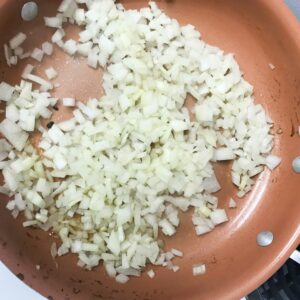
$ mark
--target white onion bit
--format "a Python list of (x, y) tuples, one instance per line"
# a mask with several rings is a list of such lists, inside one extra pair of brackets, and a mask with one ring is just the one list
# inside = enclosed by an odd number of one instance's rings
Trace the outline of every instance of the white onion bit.
[(57, 77), (57, 73), (55, 69), (52, 67), (48, 68), (45, 70), (45, 71), (47, 78), (50, 80), (55, 79), (53, 78)]
[(155, 273), (152, 269), (147, 272), (148, 276), (152, 279), (155, 277)]
[(21, 32), (19, 33), (9, 41), (9, 45), (11, 49), (15, 49), (21, 45), (26, 39), (27, 38), (26, 34), (25, 34)]
[(193, 268), (193, 275), (195, 276), (202, 275), (206, 273), (206, 266), (203, 264), (196, 264), (198, 265), (194, 265)]
[(275, 66), (271, 63), (269, 63), (269, 66), (271, 70), (274, 70), (275, 68)]
[(63, 105), (67, 107), (74, 107), (76, 103), (75, 99), (73, 98), (63, 98)]
[(43, 58), (44, 54), (44, 53), (41, 49), (37, 48), (35, 48), (31, 54), (31, 57), (38, 61), (39, 62), (41, 62)]
[(49, 56), (52, 55), (53, 51), (53, 46), (52, 44), (48, 42), (44, 42), (42, 45), (42, 50), (45, 54)]
[(280, 157), (274, 155), (270, 155), (266, 157), (266, 163), (267, 167), (271, 170), (273, 170), (279, 166), (282, 160)]
[(229, 208), (236, 208), (237, 206), (236, 201), (232, 198), (230, 198), (229, 203)]

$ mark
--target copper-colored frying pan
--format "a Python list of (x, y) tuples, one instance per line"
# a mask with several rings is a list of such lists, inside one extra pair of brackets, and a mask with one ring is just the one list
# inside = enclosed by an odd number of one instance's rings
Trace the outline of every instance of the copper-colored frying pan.
[[(158, 267), (154, 280), (144, 276), (130, 280), (126, 285), (119, 285), (107, 277), (101, 266), (93, 271), (86, 271), (76, 266), (76, 257), (71, 255), (52, 261), (49, 248), (54, 239), (48, 234), (38, 230), (22, 228), (21, 220), (15, 221), (5, 208), (6, 198), (0, 200), (0, 258), (15, 274), (23, 274), (25, 282), (50, 299), (94, 300), (101, 299), (206, 299), (237, 299), (251, 291), (268, 278), (287, 258), (300, 241), (300, 176), (293, 172), (291, 166), (292, 161), (300, 152), (300, 139), (296, 132), (300, 116), (300, 25), (281, 0), (270, 1), (266, 0), (239, 1), (235, 0), (176, 0), (157, 2), (170, 16), (177, 18), (182, 24), (191, 23), (197, 26), (205, 41), (235, 54), (247, 80), (254, 85), (256, 101), (263, 104), (275, 122), (274, 130), (276, 143), (274, 153), (280, 155), (284, 161), (272, 174), (267, 170), (258, 178), (254, 189), (246, 198), (238, 201), (238, 209), (229, 211), (230, 221), (209, 234), (201, 237), (196, 237), (188, 214), (182, 216), (182, 224), (178, 232), (174, 237), (166, 239), (166, 248), (175, 247), (180, 249), (186, 254), (175, 262), (180, 266), (180, 271), (176, 273)], [(99, 82), (100, 71), (94, 71), (87, 67), (83, 59), (78, 58), (72, 59), (56, 48), (54, 57), (45, 59), (37, 69), (40, 74), (50, 65), (60, 72), (56, 81), (62, 85), (54, 92), (58, 96), (73, 96), (82, 100), (102, 94)], [(31, 22), (23, 22), (20, 17), (20, 10), (26, 0), (0, 0), (0, 46), (20, 30), (30, 35), (26, 46), (30, 49), (49, 39), (53, 31), (43, 26), (43, 15), (53, 15), (58, 5), (58, 1), (50, 0), (37, 0), (40, 9), (39, 17)], [(221, 206), (227, 207), (230, 196), (235, 195), (235, 190), (231, 183), (228, 165), (217, 166), (218, 176), (224, 188), (218, 195), (221, 201)], [(8, 68), (4, 61), (4, 54), (0, 52), (0, 79), (16, 84), (20, 79), (20, 75), (27, 61), (14, 68)], [(274, 242), (268, 247), (259, 247), (256, 242), (256, 235), (263, 230), (271, 230), (274, 235)], [(207, 273), (202, 276), (192, 277), (192, 264), (205, 263), (207, 267)], [(124, 1), (125, 6), (137, 8), (146, 5), (146, 1), (138, 0)], [(61, 109), (54, 118), (66, 118), (69, 112)], [(77, 36), (74, 28), (69, 28), (69, 35)], [(271, 70), (268, 63), (275, 65), (275, 69)], [(40, 265), (40, 270), (36, 270), (36, 265)]]

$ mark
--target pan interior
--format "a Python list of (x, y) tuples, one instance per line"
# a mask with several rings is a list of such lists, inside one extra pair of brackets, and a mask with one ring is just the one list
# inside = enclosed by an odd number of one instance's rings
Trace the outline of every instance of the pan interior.
[[(291, 169), (291, 163), (296, 156), (300, 145), (299, 137), (294, 134), (300, 119), (300, 44), (296, 37), (290, 34), (289, 27), (284, 25), (283, 19), (290, 17), (286, 8), (277, 4), (281, 9), (279, 14), (264, 0), (245, 1), (223, 0), (158, 1), (158, 5), (182, 24), (190, 23), (196, 26), (205, 41), (235, 55), (246, 78), (254, 87), (256, 103), (262, 103), (275, 123), (274, 128), (276, 144), (273, 152), (283, 158), (283, 163), (277, 170), (271, 173), (267, 170), (258, 178), (254, 190), (243, 199), (238, 200), (238, 209), (228, 211), (230, 222), (218, 227), (210, 234), (196, 238), (189, 214), (183, 215), (179, 230), (174, 237), (166, 239), (166, 248), (178, 248), (184, 252), (184, 257), (176, 260), (176, 264), (180, 266), (180, 271), (175, 273), (163, 268), (154, 268), (157, 277), (151, 279), (145, 274), (140, 278), (133, 279), (125, 285), (119, 285), (107, 277), (101, 266), (94, 271), (88, 272), (76, 266), (76, 257), (72, 255), (59, 258), (55, 261), (51, 258), (50, 249), (53, 239), (48, 233), (22, 227), (22, 220), (15, 221), (5, 208), (7, 199), (0, 200), (0, 258), (17, 274), (23, 274), (26, 282), (47, 297), (54, 299), (215, 299), (236, 299), (257, 286), (269, 276), (289, 254), (289, 249), (299, 241), (299, 218), (300, 204), (297, 190), (299, 178)], [(71, 58), (56, 48), (53, 56), (45, 58), (36, 68), (37, 74), (43, 76), (45, 69), (51, 66), (57, 70), (59, 75), (54, 81), (62, 85), (54, 91), (56, 97), (74, 97), (82, 101), (91, 97), (98, 97), (103, 93), (99, 81), (101, 70), (95, 71), (87, 66), (85, 60), (77, 57)], [(55, 15), (59, 2), (38, 0), (39, 12), (38, 18), (31, 22), (23, 22), (20, 16), (21, 8), (25, 1), (3, 0), (0, 4), (0, 45), (6, 42), (20, 30), (30, 36), (24, 46), (29, 48), (40, 47), (44, 41), (49, 40), (54, 31), (43, 26), (43, 16)], [(230, 197), (235, 196), (237, 192), (231, 183), (229, 164), (217, 165), (217, 174), (223, 188), (218, 194), (221, 207), (227, 207)], [(28, 59), (11, 68), (6, 65), (1, 46), (0, 57), (0, 79), (13, 84), (18, 83), (25, 64), (35, 62)], [(256, 234), (263, 230), (271, 230), (274, 234), (274, 242), (270, 247), (261, 248), (256, 245)], [(206, 263), (207, 273), (200, 277), (192, 277), (192, 266), (198, 263)], [(147, 5), (147, 1), (137, 0), (123, 1), (127, 8), (139, 8)], [(61, 109), (55, 115), (55, 120), (61, 120), (70, 116), (70, 111)], [(75, 28), (70, 26), (67, 30), (69, 37), (76, 37), (79, 31)], [(269, 66), (270, 62), (276, 67), (273, 71)], [(40, 270), (36, 270), (36, 265), (40, 265)]]

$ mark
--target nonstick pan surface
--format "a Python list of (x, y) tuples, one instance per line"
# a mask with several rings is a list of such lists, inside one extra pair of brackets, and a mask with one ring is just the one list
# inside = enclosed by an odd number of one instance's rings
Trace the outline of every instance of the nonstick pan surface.
[[(189, 213), (182, 215), (182, 223), (175, 237), (165, 239), (167, 249), (173, 247), (184, 251), (184, 257), (176, 260), (176, 264), (180, 266), (180, 271), (175, 273), (163, 268), (154, 268), (156, 275), (152, 280), (145, 274), (140, 278), (134, 278), (124, 285), (118, 284), (107, 276), (101, 266), (92, 271), (86, 271), (76, 266), (76, 256), (70, 255), (53, 260), (50, 254), (50, 249), (53, 239), (49, 234), (38, 230), (22, 228), (22, 218), (14, 220), (5, 208), (7, 200), (3, 197), (0, 202), (0, 258), (15, 274), (22, 275), (25, 282), (50, 299), (60, 300), (135, 299), (179, 299), (193, 300), (200, 299), (238, 299), (257, 287), (279, 268), (299, 243), (300, 224), (300, 175), (293, 172), (291, 166), (293, 160), (300, 152), (300, 139), (297, 132), (300, 115), (300, 25), (281, 0), (272, 1), (264, 0), (239, 1), (234, 0), (176, 0), (172, 1), (158, 1), (158, 5), (182, 24), (193, 23), (201, 33), (205, 41), (235, 55), (248, 81), (253, 85), (256, 102), (262, 104), (274, 121), (275, 145), (273, 153), (282, 157), (282, 164), (272, 173), (266, 170), (259, 177), (253, 190), (243, 199), (238, 200), (238, 209), (227, 211), (231, 220), (207, 235), (196, 237)], [(54, 80), (62, 85), (54, 91), (57, 97), (75, 97), (82, 101), (90, 97), (98, 97), (103, 93), (98, 79), (102, 71), (94, 71), (87, 66), (84, 60), (78, 57), (71, 58), (56, 48), (53, 56), (45, 58), (37, 69), (38, 74), (43, 75), (46, 68), (52, 65), (60, 75)], [(32, 49), (50, 38), (54, 30), (44, 27), (43, 16), (55, 15), (59, 0), (37, 0), (40, 9), (38, 18), (31, 22), (21, 21), (20, 12), (25, 0), (0, 0), (0, 44), (6, 42), (19, 31), (25, 32), (29, 37), (24, 46)], [(217, 174), (223, 188), (218, 194), (222, 207), (227, 208), (230, 197), (237, 193), (230, 179), (229, 164), (217, 165)], [(0, 81), (4, 80), (12, 84), (18, 83), (24, 66), (35, 61), (28, 60), (12, 68), (7, 68), (2, 49), (0, 55)], [(271, 230), (274, 235), (274, 242), (268, 247), (259, 247), (256, 242), (256, 235), (263, 230)], [(194, 277), (192, 273), (192, 266), (198, 263), (206, 263), (207, 271), (205, 275)], [(123, 2), (127, 8), (139, 8), (147, 5), (147, 1), (129, 0)], [(62, 108), (54, 116), (55, 121), (70, 117), (70, 111)], [(70, 37), (77, 37), (77, 31), (70, 26), (67, 31)], [(276, 67), (273, 71), (269, 66), (270, 63)], [(36, 265), (40, 265), (40, 270), (36, 270)]]

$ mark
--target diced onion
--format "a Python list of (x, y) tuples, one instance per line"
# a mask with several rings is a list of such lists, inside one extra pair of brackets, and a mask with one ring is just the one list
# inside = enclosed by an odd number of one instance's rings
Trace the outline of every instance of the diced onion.
[(282, 160), (280, 157), (274, 155), (270, 155), (266, 157), (266, 163), (267, 167), (271, 170), (273, 170), (279, 166)]
[(66, 41), (63, 47), (66, 52), (70, 55), (74, 55), (76, 53), (77, 49), (77, 45), (76, 41), (75, 41), (71, 39)]
[(183, 253), (182, 252), (178, 250), (173, 248), (172, 250), (171, 248), (171, 252), (176, 256), (182, 257), (183, 255)]
[(22, 75), (21, 76), (22, 78), (27, 79), (27, 76), (32, 73), (32, 72), (34, 68), (34, 66), (30, 64), (27, 64), (23, 71)]
[(120, 275), (117, 275), (115, 279), (117, 280), (115, 281), (122, 284), (126, 284), (124, 283), (128, 282), (129, 278), (128, 276), (122, 274), (118, 274)]
[(22, 130), (18, 125), (7, 119), (4, 119), (0, 125), (0, 131), (3, 135), (18, 151), (22, 151), (25, 146), (26, 143), (28, 138), (29, 137), (27, 133), (23, 131)]
[(233, 160), (235, 157), (235, 155), (231, 149), (227, 148), (218, 148), (217, 150), (216, 148), (214, 155), (214, 159), (218, 161), (231, 160)]
[(63, 98), (63, 105), (67, 107), (74, 107), (76, 103), (75, 99), (73, 98)]
[(42, 45), (42, 50), (45, 54), (49, 56), (52, 55), (53, 51), (53, 46), (52, 44), (48, 42), (44, 42)]
[(23, 53), (21, 56), (20, 54), (20, 59), (24, 59), (30, 57), (31, 56), (31, 52), (27, 52)]
[(65, 35), (65, 33), (62, 29), (58, 29), (53, 35), (51, 39), (52, 42), (55, 43), (59, 43)]
[(196, 234), (198, 235), (202, 235), (207, 233), (211, 231), (212, 229), (206, 224), (202, 224), (204, 225), (199, 225), (195, 227)]
[[(84, 103), (67, 96), (61, 102), (72, 112), (70, 120), (51, 119), (58, 100), (48, 91), (59, 86), (33, 74), (33, 66), (27, 65), (23, 71), (21, 83), (13, 87), (3, 81), (0, 85), (0, 100), (7, 102), (5, 118), (0, 125), (0, 131), (4, 138), (0, 142), (0, 168), (3, 172), (4, 182), (0, 192), (12, 197), (6, 206), (15, 219), (21, 211), (27, 220), (22, 226), (34, 226), (46, 231), (51, 230), (61, 239), (59, 248), (52, 244), (51, 256), (61, 256), (71, 252), (78, 256), (78, 265), (91, 270), (102, 261), (108, 275), (120, 283), (126, 283), (130, 276), (139, 276), (148, 263), (163, 266), (176, 273), (180, 268), (173, 261), (184, 254), (175, 248), (167, 252), (163, 251), (163, 242), (159, 240), (160, 234), (171, 236), (175, 234), (180, 223), (180, 211), (194, 210), (192, 220), (197, 235), (204, 235), (228, 220), (226, 210), (218, 208), (217, 192), (221, 189), (213, 167), (216, 161), (232, 160), (231, 179), (238, 189), (237, 196), (242, 197), (253, 188), (255, 176), (261, 173), (266, 165), (272, 170), (281, 162), (280, 158), (270, 154), (273, 146), (270, 120), (262, 105), (254, 103), (252, 86), (246, 82), (233, 55), (206, 44), (193, 25), (182, 26), (162, 12), (153, 1), (148, 7), (140, 10), (128, 10), (111, 0), (62, 0), (55, 17), (45, 17), (45, 24), (55, 29), (50, 42), (43, 43), (41, 47), (25, 53), (21, 45), (27, 36), (19, 34), (10, 41), (10, 47), (4, 45), (5, 58), (9, 66), (17, 64), (18, 60), (30, 56), (41, 63), (44, 55), (52, 55), (54, 43), (71, 56), (84, 56), (87, 65), (96, 69), (102, 66), (103, 96), (99, 99), (85, 99)], [(64, 23), (80, 25), (79, 39), (65, 39)], [(28, 135), (36, 130), (42, 135), (36, 149)], [(190, 111), (184, 106), (188, 93), (195, 98), (195, 107)], [(193, 266), (193, 275), (205, 274), (205, 264)], [(44, 71), (50, 81), (58, 75), (52, 66)], [(235, 201), (230, 198), (229, 207), (236, 207)], [(151, 269), (147, 275), (152, 279), (155, 274)]]
[(6, 62), (9, 67), (11, 66), (10, 61), (10, 50), (8, 46), (6, 45), (8, 44), (4, 44), (4, 51)]
[(50, 80), (54, 79), (57, 75), (57, 74), (56, 70), (52, 67), (48, 68), (45, 70), (45, 71), (47, 78)]
[(15, 49), (21, 45), (26, 39), (27, 38), (26, 34), (25, 34), (21, 32), (19, 33), (9, 41), (9, 45), (11, 49)]
[(20, 56), (24, 53), (24, 49), (21, 47), (16, 47), (18, 48), (14, 49), (14, 53), (16, 56)]
[(44, 17), (45, 25), (49, 27), (60, 28), (61, 28), (62, 24), (62, 18), (58, 17)]
[(271, 63), (269, 63), (269, 66), (271, 70), (274, 70), (275, 68), (275, 66)]
[(38, 61), (39, 62), (41, 62), (43, 58), (44, 54), (44, 53), (41, 49), (37, 48), (35, 48), (31, 54), (31, 57)]
[(18, 59), (18, 57), (16, 56), (11, 56), (10, 59), (10, 64), (13, 65), (17, 65)]
[(193, 275), (195, 276), (202, 275), (206, 273), (206, 266), (203, 264), (196, 264), (198, 265), (194, 265), (193, 268)]
[(237, 206), (236, 201), (232, 198), (230, 198), (229, 203), (229, 208), (236, 208)]
[(28, 74), (26, 77), (26, 79), (30, 80), (36, 83), (41, 85), (45, 90), (45, 91), (47, 90), (51, 90), (53, 87), (53, 85), (47, 81), (40, 77), (32, 74)]
[(3, 101), (7, 102), (11, 98), (14, 91), (15, 90), (14, 87), (13, 87), (5, 82), (1, 82), (0, 85), (0, 100)]
[(217, 225), (228, 221), (228, 218), (226, 213), (224, 209), (217, 209), (211, 213), (210, 218), (215, 225)]
[(180, 267), (176, 265), (175, 264), (172, 268), (173, 272), (175, 272), (179, 271)]
[(155, 273), (152, 269), (147, 272), (148, 276), (152, 279), (155, 277)]

